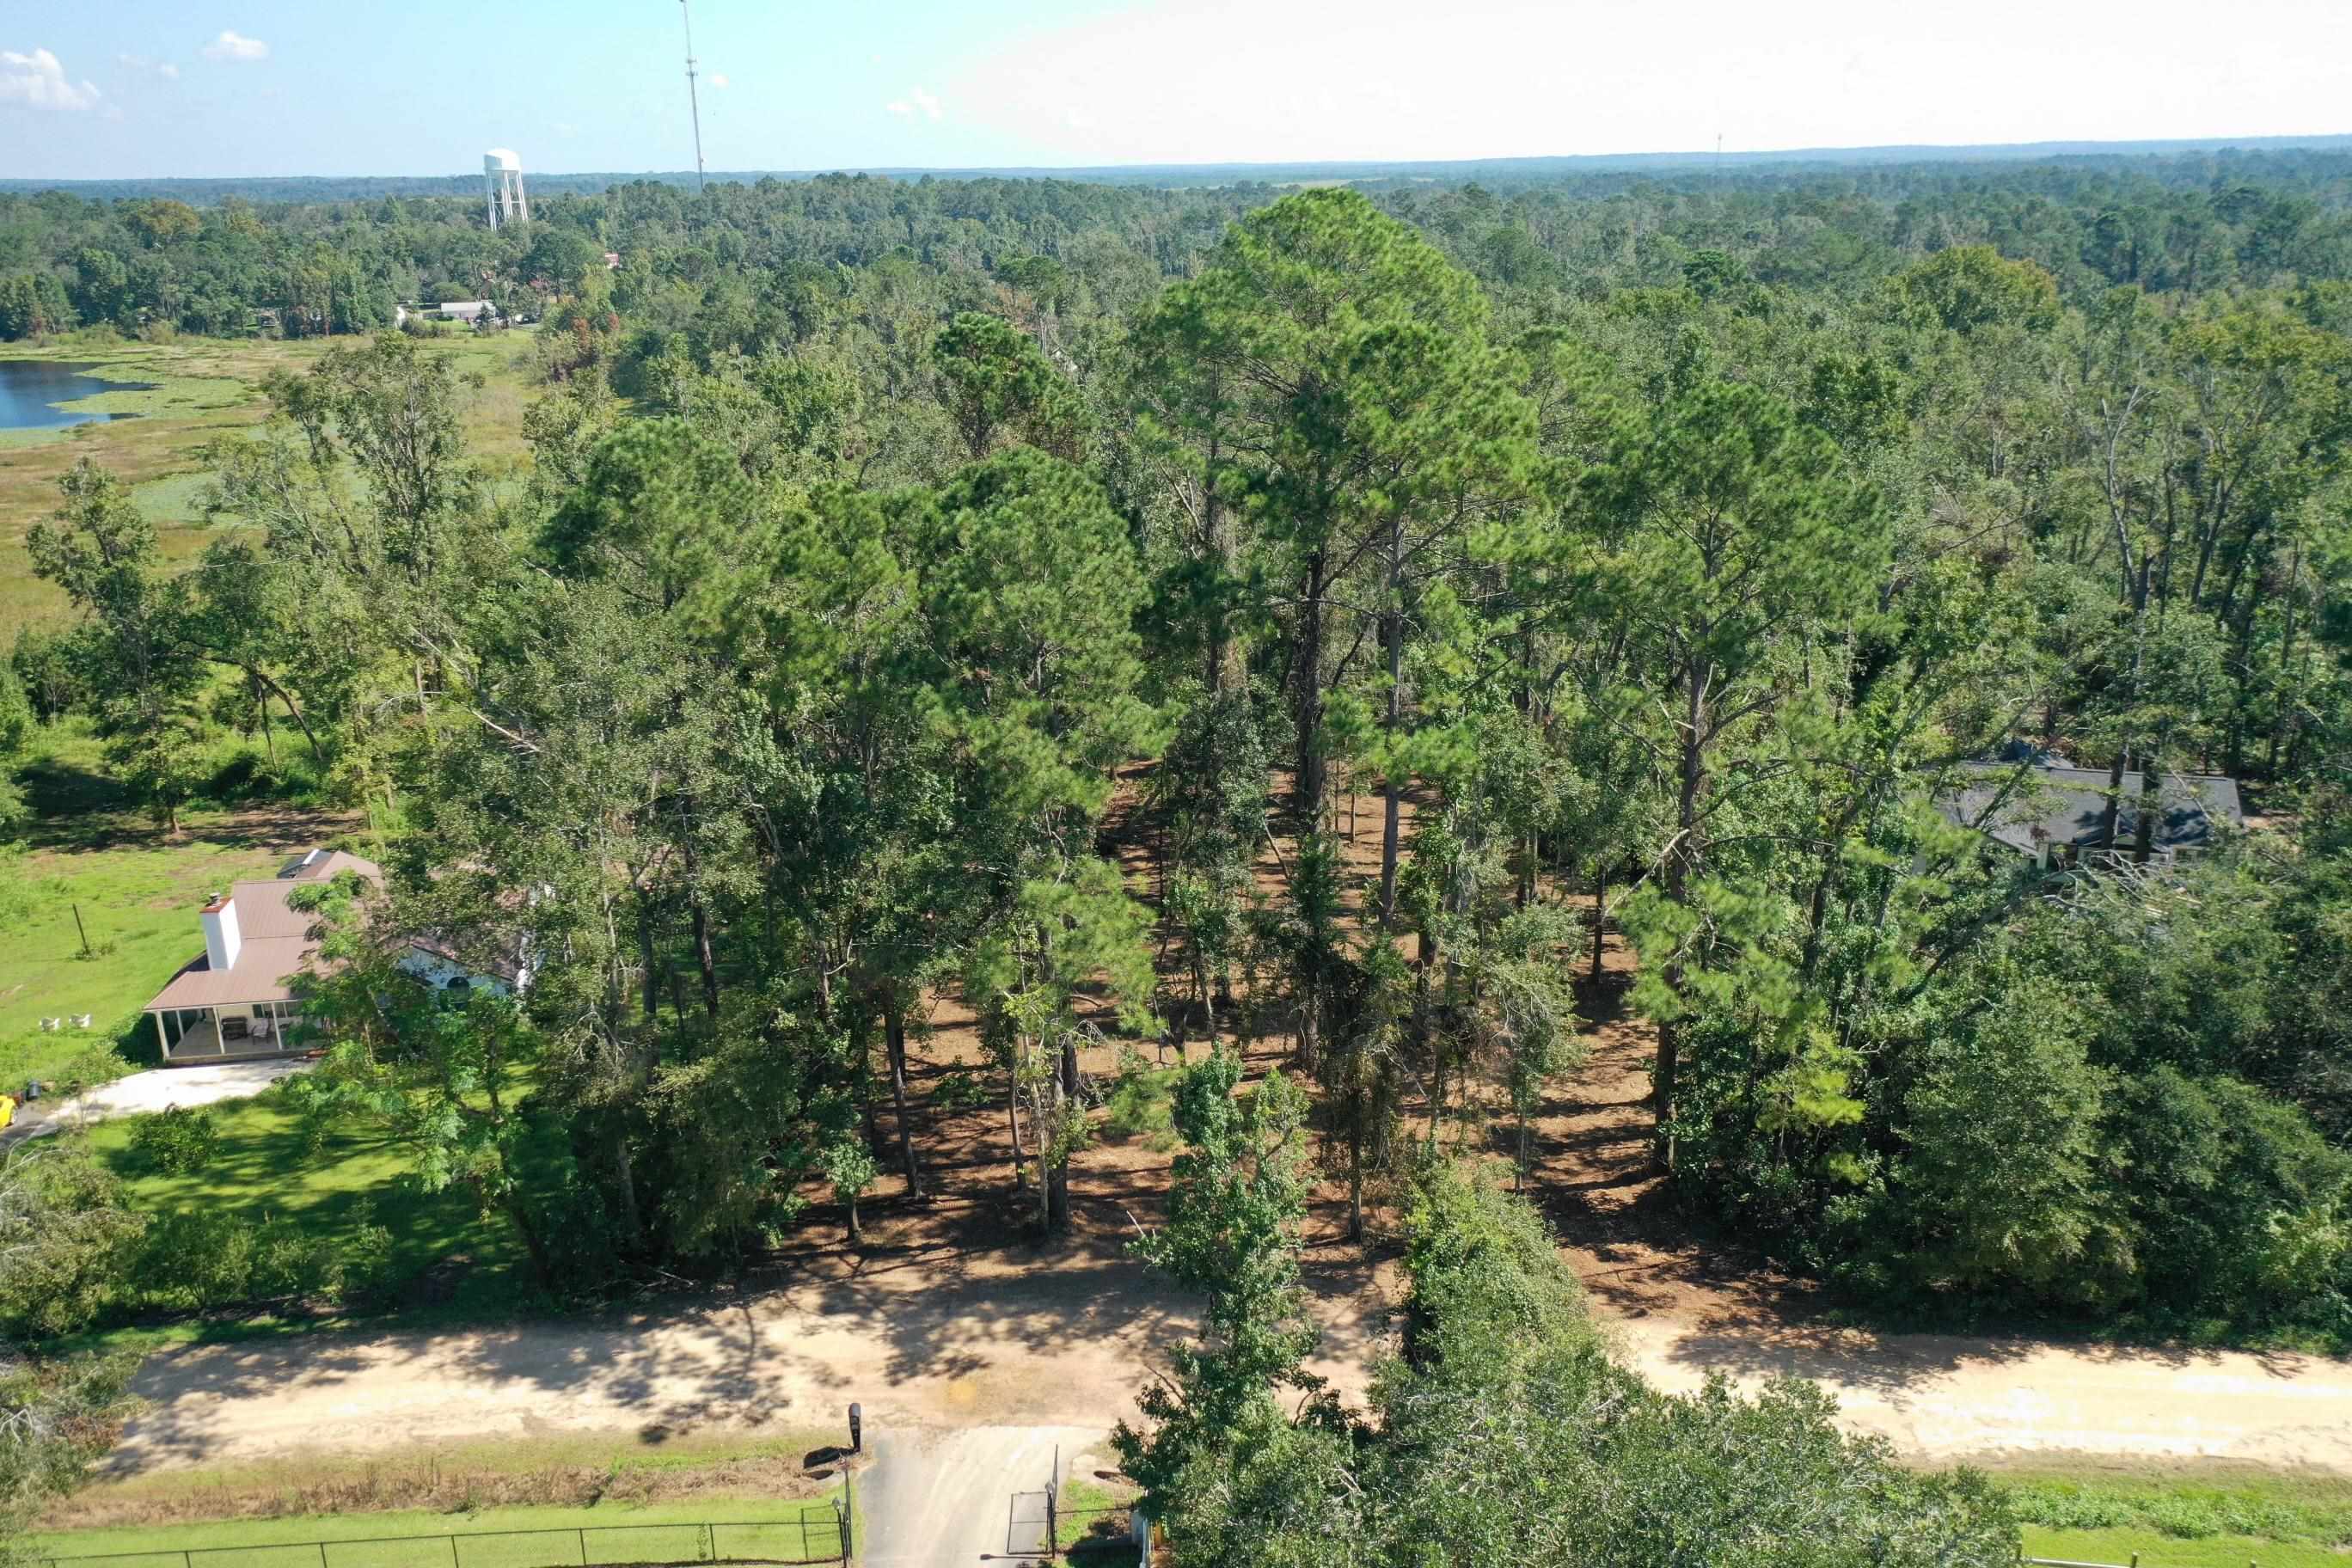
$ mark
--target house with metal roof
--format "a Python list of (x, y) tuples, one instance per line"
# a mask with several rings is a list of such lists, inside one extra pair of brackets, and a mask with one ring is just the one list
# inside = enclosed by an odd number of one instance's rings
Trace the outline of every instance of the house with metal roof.
[[(2067, 868), (2103, 849), (2131, 856), (2139, 843), (2145, 776), (2137, 770), (2125, 770), (2118, 784), (2107, 770), (2065, 766), (2039, 754), (2024, 753), (2011, 761), (1968, 763), (1966, 782), (1938, 803), (1948, 819), (1983, 833), (1989, 841), (2030, 858), (2044, 868)], [(2245, 813), (2238, 784), (2225, 775), (2159, 773), (2147, 827), (2149, 859), (2163, 862), (2210, 848), (2226, 831), (2244, 826)], [(2117, 797), (2111, 845), (2105, 824), (2110, 789)]]
[[(199, 912), (205, 947), (169, 980), (143, 1009), (153, 1020), (165, 1067), (301, 1054), (324, 1044), (306, 1021), (295, 982), (317, 970), (322, 933), (313, 916), (291, 906), (289, 896), (300, 886), (325, 882), (348, 870), (374, 884), (382, 880), (381, 868), (368, 859), (344, 852), (313, 849), (283, 866), (275, 879), (242, 881), (209, 900)], [(461, 963), (448, 944), (429, 934), (406, 939), (398, 964), (403, 971), (434, 990), (463, 994), (478, 985), (501, 994), (523, 988), (529, 973), (520, 963), (478, 968)]]

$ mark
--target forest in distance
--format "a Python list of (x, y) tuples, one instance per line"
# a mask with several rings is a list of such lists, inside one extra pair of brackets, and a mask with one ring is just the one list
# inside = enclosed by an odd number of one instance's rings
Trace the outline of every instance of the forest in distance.
[[(854, 176), (534, 195), (532, 221), (489, 231), (470, 196), (277, 204), (0, 194), (0, 339), (332, 334), (340, 345), (268, 383), (271, 420), (211, 448), (204, 554), (181, 571), (115, 475), (81, 464), (24, 543), (59, 614), (16, 631), (0, 687), (0, 745), (87, 722), (124, 790), (172, 825), (221, 725), (274, 723), (303, 789), (357, 814), (386, 888), (339, 879), (311, 903), (339, 965), (306, 999), (340, 1043), (286, 1094), (314, 1124), (384, 1127), (425, 1182), (466, 1191), (515, 1238), (546, 1301), (589, 1300), (656, 1276), (709, 1279), (815, 1232), (849, 1237), (884, 1173), (919, 1201), (931, 1158), (908, 1074), (934, 996), (969, 1006), (1036, 1233), (1069, 1225), (1068, 1167), (1111, 1114), (1157, 1119), (1185, 1148), (1147, 1257), (1210, 1299), (1205, 1337), (1150, 1391), (1120, 1453), (1189, 1563), (1675, 1562), (1663, 1499), (1717, 1551), (1789, 1555), (1833, 1516), (1841, 1562), (2010, 1562), (2015, 1531), (1980, 1477), (1916, 1475), (1835, 1436), (1817, 1394), (1664, 1400), (1609, 1363), (1526, 1183), (1528, 1119), (1578, 1061), (1606, 931), (1638, 955), (1625, 1003), (1654, 1029), (1654, 1153), (1675, 1205), (1868, 1313), (2035, 1321), (2126, 1336), (2343, 1347), (2352, 1319), (2352, 152), (2266, 151), (2020, 163), (1608, 174), (1291, 191)], [(52, 1244), (0, 1288), (0, 1329), (54, 1337), (130, 1315), (156, 1244), (96, 1173), (60, 1159), (26, 1189)], [(1354, 1239), (1401, 1244), (1410, 1287), (1401, 1361), (1352, 1411), (1308, 1375), (1297, 1225), (1318, 1192)], [(468, 455), (468, 384), (393, 315), (402, 301), (482, 298), (536, 319), (528, 474), (493, 484)], [(2080, 857), (2021, 853), (1989, 832), (2057, 763), (2090, 775), (2099, 821)], [(530, 953), (529, 990), (456, 1005), (402, 985), (389, 933), (426, 931), (486, 968)], [(2189, 853), (2158, 842), (2178, 790), (2224, 779), (2244, 807)], [(1110, 842), (1113, 815), (1149, 825), (1140, 872)], [(1123, 1047), (1115, 1084), (1077, 1071), (1095, 1037)], [(1362, 801), (1376, 848), (1353, 859), (1339, 824)]]

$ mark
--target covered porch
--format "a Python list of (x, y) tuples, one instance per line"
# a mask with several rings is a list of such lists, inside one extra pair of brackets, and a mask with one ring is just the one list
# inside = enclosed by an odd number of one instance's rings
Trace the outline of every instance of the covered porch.
[(222, 1006), (150, 1009), (164, 1066), (185, 1066), (300, 1055), (324, 1043), (302, 1017), (299, 1001), (267, 1001)]

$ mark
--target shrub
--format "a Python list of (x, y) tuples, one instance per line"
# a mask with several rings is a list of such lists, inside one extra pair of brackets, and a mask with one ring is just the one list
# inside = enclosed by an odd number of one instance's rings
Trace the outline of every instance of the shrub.
[(259, 1220), (221, 1209), (184, 1209), (159, 1215), (152, 1224), (129, 1276), (131, 1295), (138, 1305), (169, 1310), (192, 1311), (292, 1299), (340, 1300), (385, 1284), (391, 1247), (390, 1234), (363, 1205), (357, 1212), (350, 1239), (307, 1233), (298, 1222), (281, 1215)]
[(202, 1170), (218, 1151), (218, 1130), (209, 1110), (172, 1105), (153, 1115), (141, 1119), (133, 1130), (131, 1143), (136, 1154), (153, 1170), (167, 1174), (189, 1174)]
[(990, 1097), (990, 1091), (978, 1070), (966, 1065), (946, 1068), (939, 1076), (934, 1092), (937, 1102), (943, 1110), (955, 1112), (970, 1110), (986, 1103)]

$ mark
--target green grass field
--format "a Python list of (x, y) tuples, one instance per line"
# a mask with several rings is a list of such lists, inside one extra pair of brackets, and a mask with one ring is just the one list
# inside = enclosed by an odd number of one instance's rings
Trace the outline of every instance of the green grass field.
[[(18, 774), (33, 811), (20, 847), (0, 849), (0, 1088), (29, 1078), (100, 1080), (155, 1060), (155, 1044), (138, 1010), (203, 943), (195, 912), (207, 895), (236, 880), (274, 874), (287, 848), (349, 830), (346, 819), (276, 804), (197, 806), (184, 815), (184, 831), (174, 838), (132, 809), (104, 773), (99, 745), (80, 721), (69, 721), (38, 732)], [(43, 1033), (41, 1018), (91, 1016), (92, 1030)], [(223, 760), (247, 743), (229, 735), (220, 742)]]
[(2218, 1536), (2187, 1541), (2146, 1530), (2120, 1529), (2055, 1531), (2029, 1526), (2023, 1531), (2023, 1551), (2027, 1556), (2074, 1562), (2105, 1563), (2128, 1568), (2137, 1556), (2140, 1568), (2342, 1568), (2346, 1554), (2339, 1549), (2304, 1542), (2281, 1542), (2260, 1537)]
[(2002, 1476), (2012, 1490), (2023, 1525), (2023, 1550), (2028, 1556), (2129, 1565), (2136, 1553), (2144, 1568), (2312, 1568), (2342, 1563), (2352, 1539), (2352, 1479), (2205, 1465), (2088, 1471), (2054, 1465), (2022, 1468)]
[(124, 1568), (182, 1568), (184, 1552), (215, 1568), (373, 1568), (457, 1563), (458, 1568), (558, 1568), (562, 1565), (735, 1559), (785, 1561), (829, 1556), (836, 1539), (835, 1505), (830, 1497), (797, 1500), (712, 1497), (675, 1503), (499, 1508), (457, 1513), (418, 1510), (290, 1516), (45, 1532), (35, 1537), (37, 1550), (58, 1559), (107, 1556)]
[(1073, 1476), (1064, 1480), (1057, 1500), (1058, 1514), (1055, 1542), (1074, 1563), (1113, 1562), (1132, 1563), (1134, 1551), (1122, 1509), (1138, 1494), (1132, 1487), (1111, 1488), (1089, 1477)]
[(427, 1194), (408, 1179), (409, 1157), (401, 1146), (366, 1128), (347, 1127), (331, 1133), (323, 1148), (310, 1152), (295, 1118), (274, 1093), (218, 1103), (209, 1109), (220, 1136), (218, 1152), (199, 1171), (177, 1176), (151, 1170), (131, 1147), (140, 1117), (99, 1123), (89, 1134), (93, 1152), (127, 1181), (134, 1206), (154, 1213), (197, 1207), (245, 1215), (256, 1223), (273, 1215), (295, 1220), (305, 1234), (350, 1243), (362, 1221), (371, 1220), (392, 1233), (392, 1279), (410, 1280), (439, 1267), (449, 1276), (431, 1304), (462, 1313), (493, 1311), (509, 1303), (520, 1251), (505, 1226), (482, 1216), (461, 1188)]

